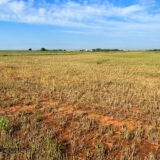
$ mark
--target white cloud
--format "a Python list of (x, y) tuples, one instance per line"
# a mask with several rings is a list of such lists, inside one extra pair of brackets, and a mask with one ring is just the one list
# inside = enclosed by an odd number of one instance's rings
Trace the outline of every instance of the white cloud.
[(144, 9), (142, 6), (136, 5), (131, 5), (133, 6), (126, 7), (121, 9), (121, 11), (122, 15), (127, 16), (130, 14), (135, 13), (141, 11), (145, 10)]
[(39, 24), (44, 24), (66, 26), (83, 28), (106, 29), (114, 29), (119, 30), (119, 29), (123, 30), (123, 28), (128, 29), (133, 29), (138, 30), (138, 28), (143, 28), (149, 29), (154, 27), (160, 24), (160, 12), (158, 11), (154, 14), (149, 12), (149, 7), (155, 4), (155, 0), (150, 0), (150, 4), (147, 0), (139, 0), (139, 3), (135, 4), (125, 7), (116, 6), (112, 4), (108, 1), (98, 1), (94, 0), (92, 4), (90, 1), (86, 0), (82, 3), (78, 3), (71, 1), (64, 1), (64, 3), (60, 3), (56, 0), (56, 3), (48, 4), (45, 0), (41, 0), (39, 4), (33, 0), (23, 1), (25, 0), (0, 0), (0, 21), (8, 21), (28, 23)]
[(23, 12), (25, 9), (25, 4), (26, 6), (25, 2), (21, 1), (12, 1), (14, 2), (10, 2), (9, 1), (8, 6), (7, 8), (11, 11), (15, 13)]
[(8, 3), (9, 0), (0, 0), (0, 5), (7, 3)]
[(139, 0), (140, 4), (147, 6), (152, 6), (156, 4), (156, 0)]

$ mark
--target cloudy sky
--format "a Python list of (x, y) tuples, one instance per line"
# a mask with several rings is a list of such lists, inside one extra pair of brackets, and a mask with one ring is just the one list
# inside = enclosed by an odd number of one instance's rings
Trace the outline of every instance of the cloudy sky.
[(78, 49), (103, 48), (135, 49), (145, 49), (160, 48), (160, 0), (0, 0), (0, 49), (26, 49), (30, 48), (37, 49), (43, 47), (51, 49)]

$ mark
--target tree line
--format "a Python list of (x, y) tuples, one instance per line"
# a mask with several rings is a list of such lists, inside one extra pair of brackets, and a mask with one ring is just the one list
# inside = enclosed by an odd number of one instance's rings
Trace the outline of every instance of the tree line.
[[(87, 50), (87, 49), (81, 49), (79, 51), (107, 52), (106, 51), (124, 51), (119, 49), (102, 49), (102, 48), (96, 48), (96, 49)], [(46, 48), (41, 48), (40, 51), (68, 51), (64, 49), (46, 49)], [(30, 51), (32, 51), (32, 48), (27, 49)], [(78, 51), (78, 50), (77, 51)]]

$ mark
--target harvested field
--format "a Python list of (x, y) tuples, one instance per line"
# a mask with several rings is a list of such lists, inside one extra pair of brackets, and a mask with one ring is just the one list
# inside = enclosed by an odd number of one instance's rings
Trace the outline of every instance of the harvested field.
[(111, 52), (66, 52), (62, 53), (42, 52), (35, 51), (31, 52), (22, 52), (1, 51), (0, 54), (0, 159), (31, 160), (115, 160), (160, 160), (160, 52), (143, 51), (127, 52), (123, 51)]

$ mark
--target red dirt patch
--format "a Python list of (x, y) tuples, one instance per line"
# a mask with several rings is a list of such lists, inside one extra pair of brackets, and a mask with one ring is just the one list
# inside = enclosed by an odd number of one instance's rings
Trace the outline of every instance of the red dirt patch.
[(0, 110), (0, 114), (5, 113), (9, 114), (13, 114), (18, 113), (18, 112), (27, 110), (28, 111), (32, 111), (34, 107), (35, 106), (29, 105), (25, 105), (27, 106), (17, 106), (7, 107), (3, 109)]
[[(98, 114), (90, 110), (83, 110), (83, 108), (79, 109), (75, 106), (63, 104), (59, 104), (59, 101), (46, 100), (41, 103), (42, 105), (40, 108), (36, 109), (36, 112), (40, 113), (42, 117), (42, 121), (47, 124), (48, 127), (51, 128), (56, 124), (58, 120), (57, 119), (58, 114), (63, 116), (64, 117), (72, 117), (75, 113), (75, 115), (79, 115), (86, 116), (88, 119), (93, 120), (100, 124), (104, 126), (112, 126), (114, 130), (114, 134), (112, 138), (107, 135), (109, 134), (106, 134), (106, 139), (110, 139), (112, 140), (108, 141), (104, 142), (104, 143), (109, 150), (113, 149), (115, 144), (119, 142), (119, 132), (122, 128), (123, 127), (127, 127), (130, 131), (134, 131), (135, 127), (139, 125), (143, 126), (143, 130), (144, 129), (152, 126), (142, 125), (141, 124), (141, 123), (142, 122), (131, 119), (120, 120), (113, 116), (106, 116)], [(141, 141), (143, 142), (136, 148), (140, 151), (139, 155), (144, 158), (149, 152), (153, 151), (153, 153), (154, 153), (160, 149), (160, 145), (158, 144), (151, 143), (146, 140)], [(20, 112), (21, 111), (33, 111), (34, 114), (34, 112), (35, 106), (29, 105), (27, 106), (20, 106), (8, 107), (3, 110), (1, 108), (0, 113), (0, 114), (5, 113), (12, 115), (13, 115)], [(60, 135), (60, 139), (65, 142), (68, 143), (70, 134), (71, 133), (70, 126), (69, 124), (66, 128), (58, 128), (63, 131)], [(96, 142), (92, 140), (86, 140), (86, 144), (90, 143), (90, 147), (94, 147), (96, 144)], [(17, 131), (17, 135), (23, 137), (26, 133), (20, 130), (21, 131)], [(47, 107), (47, 106), (51, 106), (51, 109), (48, 113), (44, 112)], [(121, 140), (123, 144), (120, 145), (122, 146), (126, 146), (129, 144), (123, 142), (125, 140)], [(87, 135), (86, 133), (86, 136), (91, 137), (95, 133), (90, 133)], [(136, 109), (135, 112), (140, 113), (141, 113), (141, 111)], [(118, 158), (120, 154), (115, 152), (116, 153)], [(56, 106), (57, 104), (57, 107), (52, 107), (52, 106)], [(120, 147), (118, 150), (121, 151)], [(77, 141), (79, 137), (77, 137)]]

